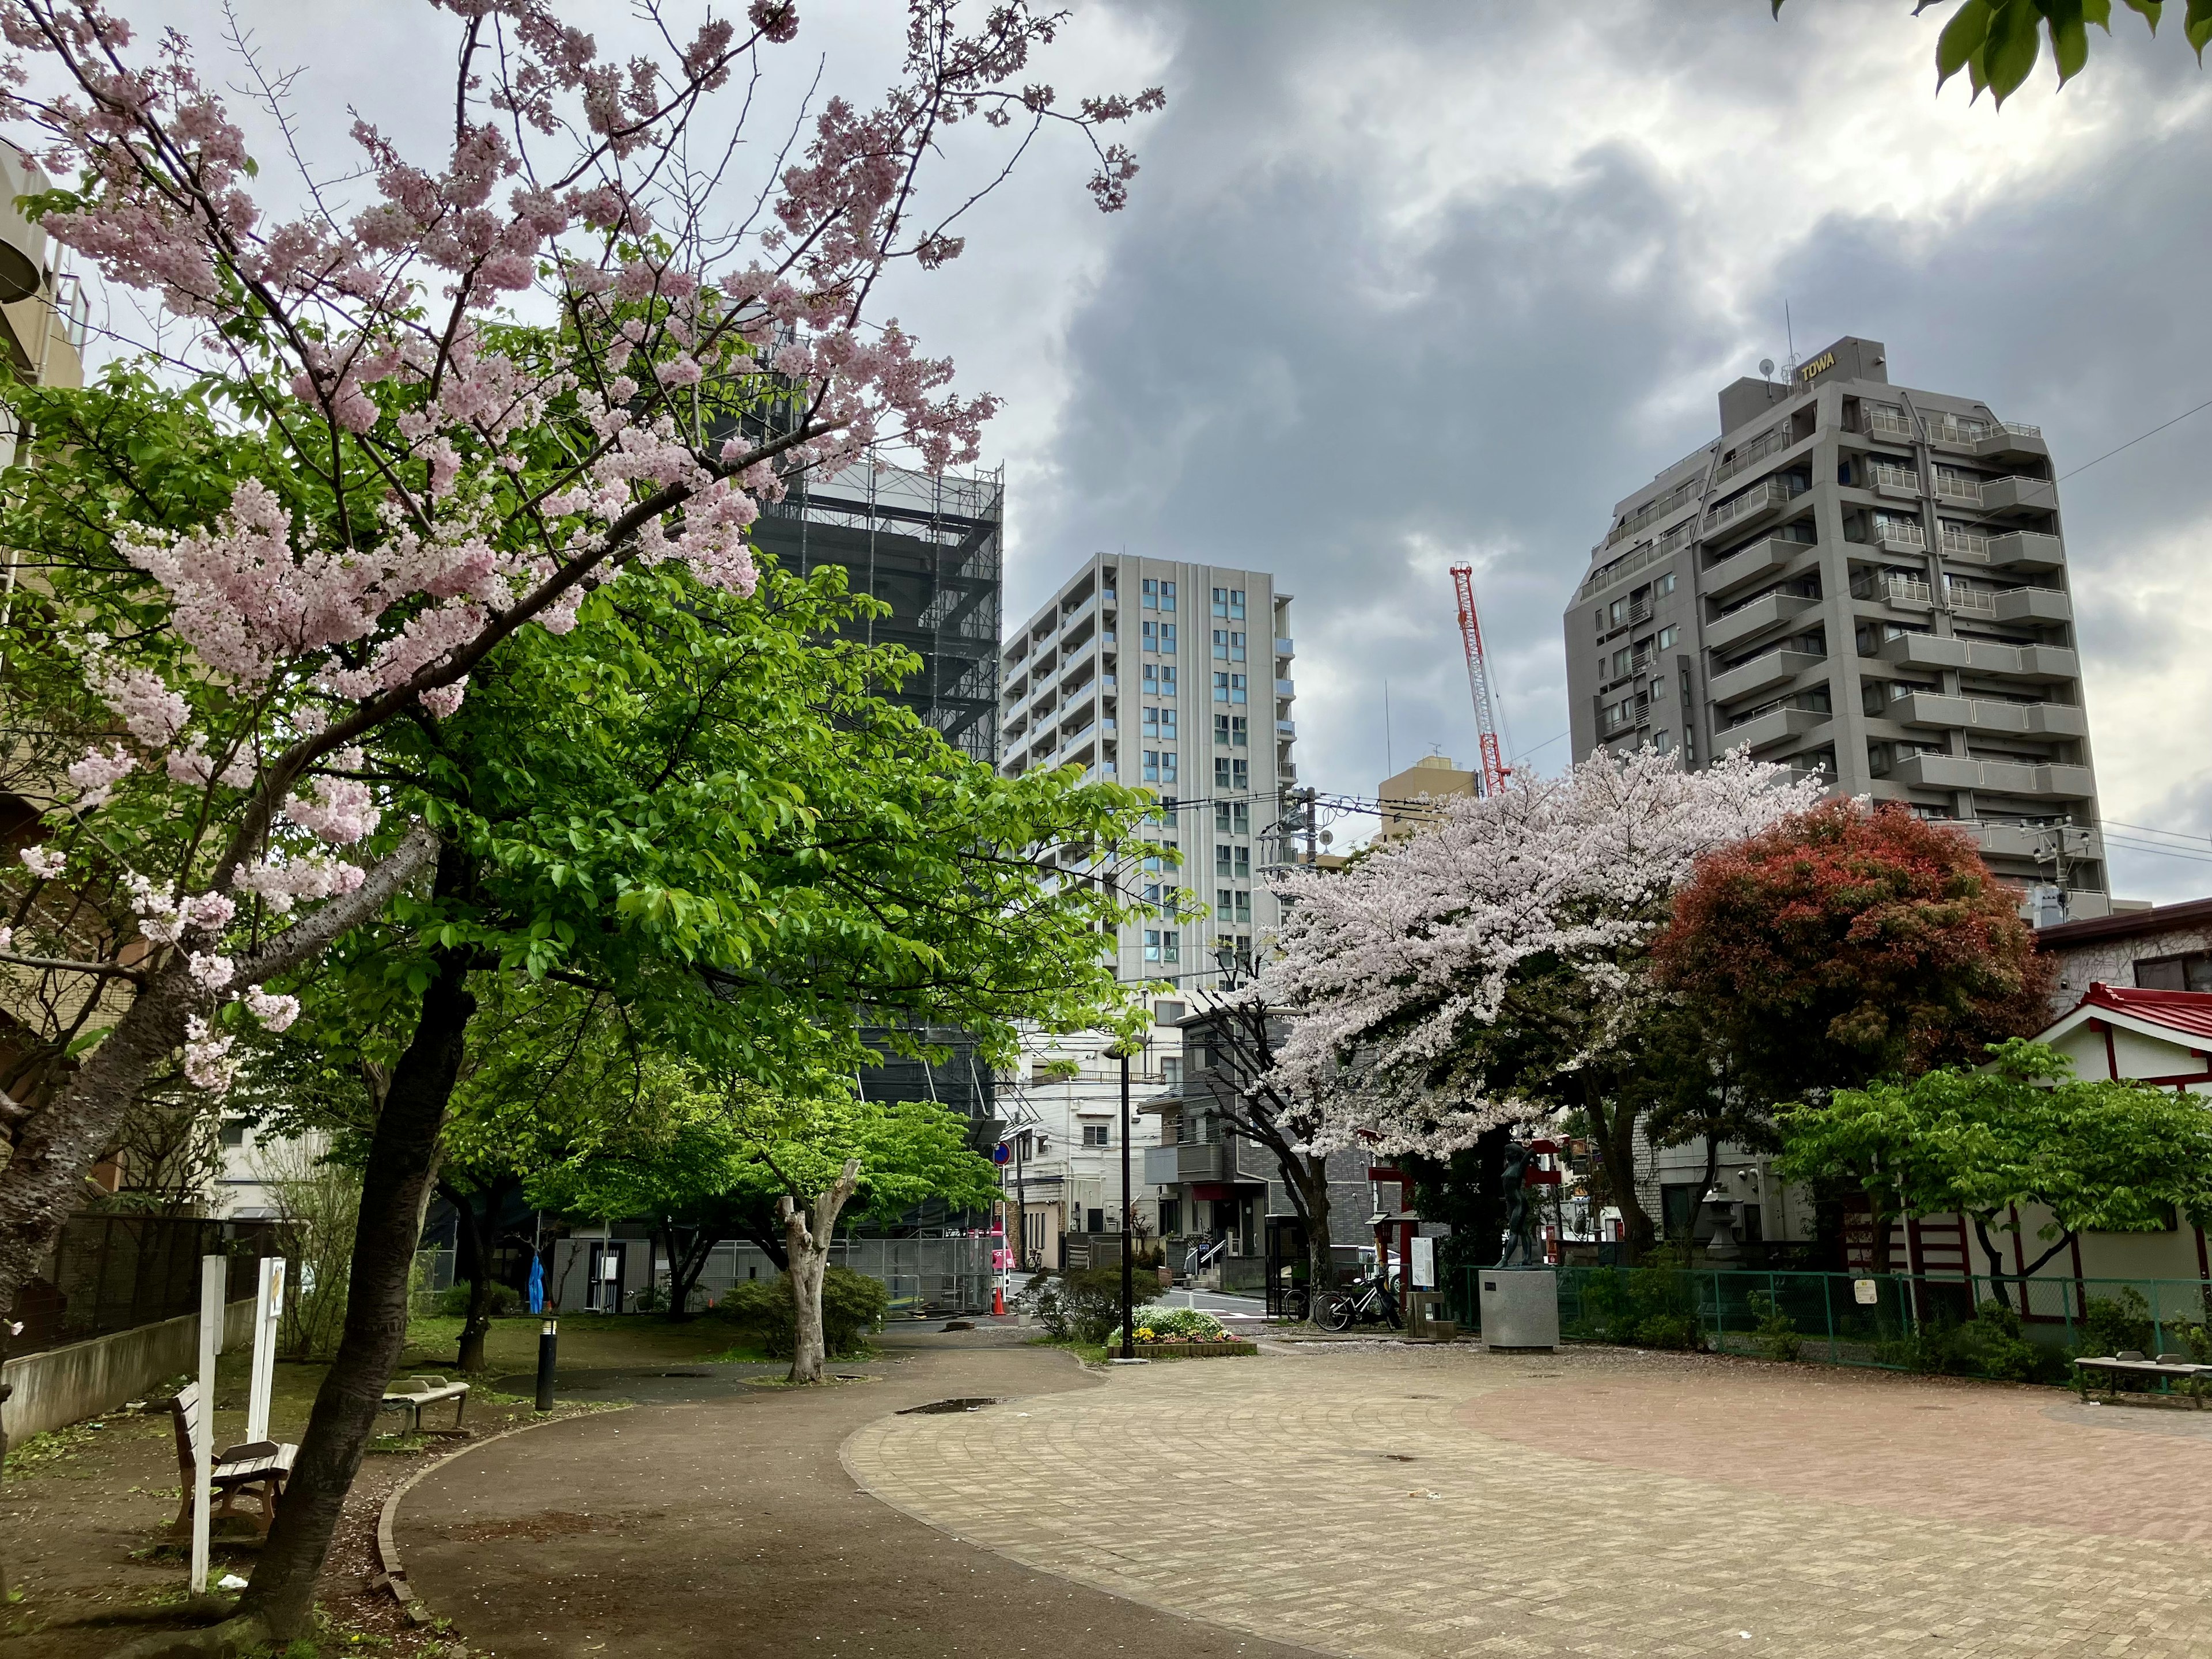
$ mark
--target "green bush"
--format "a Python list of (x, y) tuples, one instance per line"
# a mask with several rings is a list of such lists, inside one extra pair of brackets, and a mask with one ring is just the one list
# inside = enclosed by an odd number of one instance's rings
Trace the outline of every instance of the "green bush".
[(1752, 1337), (1755, 1347), (1764, 1358), (1780, 1362), (1792, 1362), (1799, 1359), (1802, 1342), (1792, 1320), (1781, 1310), (1773, 1296), (1765, 1292), (1753, 1292), (1749, 1298), (1750, 1310), (1759, 1319)]
[[(436, 1295), (433, 1304), (435, 1313), (447, 1316), (466, 1316), (472, 1286), (469, 1281), (458, 1281)], [(491, 1316), (500, 1316), (515, 1312), (524, 1305), (524, 1297), (509, 1285), (496, 1281), (490, 1286), (489, 1309)]]
[(1696, 1319), (1683, 1314), (1666, 1313), (1651, 1315), (1637, 1322), (1632, 1338), (1636, 1345), (1649, 1348), (1671, 1350), (1697, 1350), (1703, 1346)]
[(1121, 1273), (1119, 1265), (1090, 1269), (1066, 1269), (1057, 1274), (1039, 1274), (1028, 1294), (1040, 1322), (1052, 1337), (1093, 1345), (1103, 1343), (1120, 1325)]
[(1675, 1268), (1647, 1267), (1621, 1271), (1601, 1271), (1583, 1279), (1581, 1300), (1583, 1326), (1595, 1340), (1657, 1348), (1692, 1351), (1703, 1346), (1690, 1289), (1690, 1276)]
[(1948, 1369), (1997, 1380), (2024, 1382), (2033, 1380), (2045, 1365), (2044, 1353), (2023, 1336), (2019, 1316), (2008, 1306), (1994, 1299), (1983, 1301), (1974, 1319), (1962, 1323), (1949, 1334), (1948, 1350)]
[(2156, 1347), (2156, 1335), (2148, 1301), (2131, 1285), (2125, 1285), (2112, 1298), (2090, 1298), (2084, 1304), (2080, 1334), (2080, 1352), (2094, 1357), (2109, 1357), (2130, 1349), (2149, 1356)]
[[(881, 1328), (888, 1307), (888, 1291), (881, 1281), (834, 1264), (826, 1270), (823, 1290), (823, 1319), (825, 1346), (831, 1355), (846, 1355), (862, 1350), (862, 1337)], [(795, 1318), (789, 1276), (781, 1274), (775, 1279), (741, 1280), (719, 1299), (714, 1313), (757, 1331), (763, 1348), (773, 1357), (789, 1358), (794, 1347)]]
[[(1151, 1306), (1136, 1308), (1132, 1316), (1141, 1340), (1144, 1331), (1151, 1330), (1154, 1340), (1215, 1340), (1225, 1334), (1221, 1322), (1210, 1313), (1193, 1309)], [(1121, 1334), (1118, 1321), (1103, 1340), (1109, 1346), (1119, 1344)]]

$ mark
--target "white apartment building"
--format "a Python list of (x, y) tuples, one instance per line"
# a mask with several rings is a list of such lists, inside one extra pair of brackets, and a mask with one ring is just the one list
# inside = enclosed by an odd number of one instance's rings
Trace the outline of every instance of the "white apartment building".
[[(1120, 1060), (1107, 1053), (1111, 1034), (1092, 1030), (1070, 1034), (1024, 1033), (1018, 1069), (998, 1079), (994, 1096), (1013, 1157), (1002, 1169), (1008, 1232), (1022, 1239), (1018, 1260), (1033, 1267), (1062, 1267), (1066, 1236), (1119, 1231), (1121, 1160)], [(1182, 1033), (1171, 1025), (1155, 1025), (1145, 1051), (1131, 1058), (1131, 1198), (1133, 1229), (1146, 1241), (1158, 1238), (1160, 1189), (1143, 1180), (1146, 1146), (1158, 1139), (1158, 1119), (1139, 1115), (1138, 1105), (1181, 1079)], [(1164, 1000), (1157, 1006), (1156, 1019), (1181, 1018), (1182, 1005)]]
[[(1119, 973), (1125, 981), (1164, 980), (1183, 991), (1218, 981), (1217, 952), (1226, 951), (1248, 967), (1279, 918), (1263, 873), (1281, 858), (1296, 779), (1290, 595), (1277, 593), (1270, 574), (1162, 559), (1095, 555), (1002, 646), (1000, 708), (1001, 771), (1012, 777), (1036, 768), (1081, 765), (1088, 776), (1149, 788), (1162, 803), (1150, 836), (1162, 850), (1142, 862), (1135, 896), (1170, 910), (1125, 924), (1117, 940)], [(1176, 921), (1173, 902), (1179, 889), (1204, 919)]]

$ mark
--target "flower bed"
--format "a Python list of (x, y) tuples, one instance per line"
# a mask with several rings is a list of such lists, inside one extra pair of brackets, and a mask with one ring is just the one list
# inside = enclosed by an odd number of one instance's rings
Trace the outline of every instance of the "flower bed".
[(1168, 1340), (1147, 1342), (1140, 1338), (1133, 1345), (1136, 1356), (1146, 1358), (1201, 1358), (1257, 1355), (1257, 1343), (1232, 1338), (1194, 1340)]

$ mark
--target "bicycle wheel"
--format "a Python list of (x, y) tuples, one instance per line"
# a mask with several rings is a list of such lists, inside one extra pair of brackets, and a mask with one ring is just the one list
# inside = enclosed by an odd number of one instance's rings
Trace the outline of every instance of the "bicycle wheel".
[(1293, 1287), (1286, 1290), (1282, 1294), (1280, 1310), (1283, 1316), (1293, 1322), (1303, 1322), (1307, 1318), (1310, 1307), (1310, 1299), (1304, 1288)]
[(1355, 1314), (1355, 1304), (1351, 1297), (1340, 1294), (1329, 1297), (1322, 1303), (1316, 1322), (1324, 1329), (1333, 1332), (1341, 1332), (1349, 1328)]

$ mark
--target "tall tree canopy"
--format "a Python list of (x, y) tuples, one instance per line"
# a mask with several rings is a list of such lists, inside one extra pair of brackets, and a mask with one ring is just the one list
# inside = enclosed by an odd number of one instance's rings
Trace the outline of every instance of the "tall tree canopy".
[(1795, 1098), (1811, 1088), (1858, 1087), (1878, 1077), (1978, 1060), (1989, 1042), (2031, 1035), (2046, 1024), (2055, 966), (2037, 954), (2014, 892), (1994, 878), (1963, 830), (1918, 818), (1902, 806), (1832, 800), (1776, 823), (1739, 844), (1708, 852), (1675, 899), (1671, 921), (1653, 945), (1660, 985), (1680, 995), (1729, 1052), (1738, 1084), (1761, 1103)]

